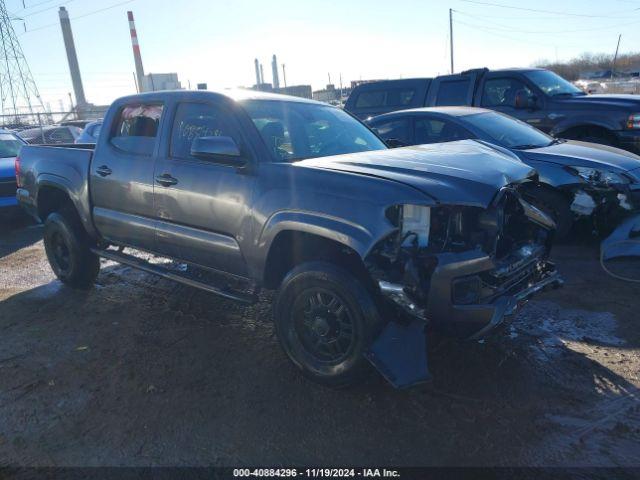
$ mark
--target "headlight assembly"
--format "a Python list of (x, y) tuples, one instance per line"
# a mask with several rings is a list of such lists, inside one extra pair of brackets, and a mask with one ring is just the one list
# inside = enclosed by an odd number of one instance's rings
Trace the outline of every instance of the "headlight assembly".
[(580, 177), (585, 182), (593, 186), (604, 187), (614, 185), (626, 184), (630, 183), (630, 179), (624, 175), (606, 170), (575, 166), (567, 167), (567, 169), (572, 173)]

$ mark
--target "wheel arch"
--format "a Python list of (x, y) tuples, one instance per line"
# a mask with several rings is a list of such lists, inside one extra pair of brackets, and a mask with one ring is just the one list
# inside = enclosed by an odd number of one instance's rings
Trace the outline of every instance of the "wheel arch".
[(49, 214), (60, 209), (65, 205), (71, 206), (78, 215), (83, 226), (90, 236), (95, 236), (96, 234), (90, 215), (90, 209), (84, 205), (80, 198), (75, 194), (75, 190), (67, 179), (53, 175), (46, 174), (38, 176), (36, 196), (35, 199), (39, 219), (44, 222)]
[(323, 235), (321, 230), (299, 229), (283, 229), (278, 232), (271, 243), (265, 260), (262, 278), (263, 284), (266, 288), (273, 289), (277, 288), (290, 270), (302, 263), (313, 261), (326, 261), (345, 268), (369, 286), (372, 281), (368, 274), (362, 255), (354, 246), (353, 242), (348, 242), (346, 238), (336, 239), (336, 235)]
[(616, 142), (616, 137), (613, 131), (615, 130), (615, 126), (603, 121), (591, 120), (589, 121), (575, 122), (557, 125), (551, 132), (554, 137), (565, 138), (577, 138), (582, 133), (594, 136), (598, 136), (609, 139), (614, 142)]

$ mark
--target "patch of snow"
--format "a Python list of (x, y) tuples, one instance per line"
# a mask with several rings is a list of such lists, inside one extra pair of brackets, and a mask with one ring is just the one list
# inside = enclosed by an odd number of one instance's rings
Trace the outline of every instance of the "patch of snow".
[(569, 343), (580, 343), (619, 346), (625, 344), (624, 340), (616, 336), (617, 322), (615, 315), (609, 312), (596, 312), (578, 309), (565, 308), (553, 302), (547, 301), (532, 301), (521, 310), (511, 326), (509, 337), (514, 338), (521, 334), (536, 338), (537, 342), (531, 346), (533, 356), (540, 361), (547, 361), (560, 354), (565, 346)]

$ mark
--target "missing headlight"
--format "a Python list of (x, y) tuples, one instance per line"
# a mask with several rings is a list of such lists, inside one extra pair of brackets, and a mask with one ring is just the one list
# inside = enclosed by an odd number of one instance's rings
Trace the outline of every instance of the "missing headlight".
[(416, 245), (423, 248), (429, 246), (429, 236), (431, 220), (431, 208), (426, 206), (414, 205), (404, 205), (402, 210), (401, 223), (401, 232), (403, 241), (403, 245)]

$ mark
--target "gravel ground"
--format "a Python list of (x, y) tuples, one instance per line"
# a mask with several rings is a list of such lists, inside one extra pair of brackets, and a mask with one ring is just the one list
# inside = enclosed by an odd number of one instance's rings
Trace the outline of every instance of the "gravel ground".
[(507, 328), (483, 342), (465, 343), (434, 339), (429, 353), (434, 382), (425, 388), (396, 392), (377, 376), (357, 388), (336, 391), (317, 386), (301, 377), (280, 349), (274, 336), (268, 294), (255, 307), (245, 307), (118, 265), (105, 263), (96, 288), (82, 293), (68, 289), (55, 280), (45, 259), (40, 226), (1, 224), (0, 235), (0, 465), (41, 466), (126, 466), (333, 465), (460, 466), (640, 466), (640, 330), (638, 326), (639, 286), (609, 278), (600, 270), (594, 245), (566, 245), (556, 248), (554, 256), (567, 282), (564, 289), (543, 294), (528, 304)]

